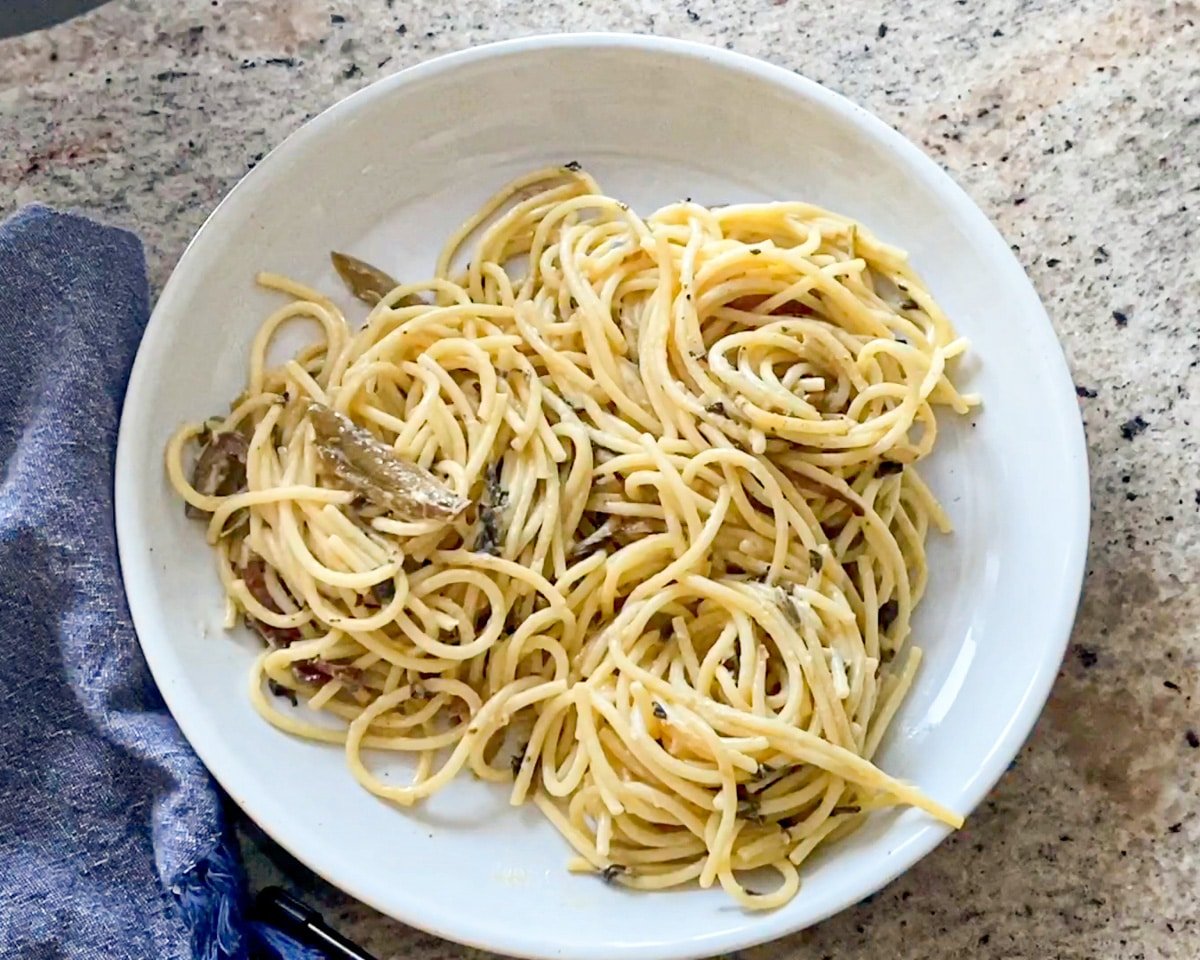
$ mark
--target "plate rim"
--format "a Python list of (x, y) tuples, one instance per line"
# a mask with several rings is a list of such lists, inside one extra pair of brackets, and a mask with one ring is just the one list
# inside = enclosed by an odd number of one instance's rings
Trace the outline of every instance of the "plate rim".
[[(172, 670), (163, 651), (171, 641), (146, 643), (137, 627), (144, 602), (130, 583), (135, 566), (133, 516), (137, 513), (135, 444), (126, 413), (150, 387), (153, 377), (146, 345), (161, 319), (173, 311), (190, 253), (218, 215), (271, 170), (283, 150), (320, 135), (325, 128), (349, 118), (361, 103), (482, 60), (516, 55), (535, 50), (592, 47), (635, 50), (709, 61), (718, 67), (745, 74), (843, 115), (905, 163), (917, 179), (955, 210), (995, 258), (1007, 261), (1024, 279), (1032, 312), (1056, 349), (1047, 351), (1046, 364), (1054, 379), (1047, 392), (1058, 403), (1074, 402), (1073, 383), (1062, 345), (1038, 293), (997, 228), (949, 173), (889, 124), (847, 98), (802, 75), (749, 55), (695, 41), (638, 34), (582, 32), (534, 35), (479, 45), (432, 58), (385, 76), (334, 103), (288, 135), (226, 193), (186, 245), (163, 288), (145, 328), (123, 400), (114, 471), (114, 513), (122, 580), (140, 648), (169, 712), (215, 781), (272, 840), (333, 886), (387, 916), (440, 937), (475, 948), (541, 960), (685, 960), (749, 947), (783, 937), (822, 921), (883, 888), (931, 852), (951, 831), (941, 823), (927, 823), (885, 859), (891, 868), (874, 876), (861, 892), (802, 918), (790, 917), (784, 908), (758, 917), (751, 927), (660, 941), (563, 948), (512, 929), (489, 939), (487, 927), (467, 922), (455, 926), (383, 903), (359, 886), (352, 871), (308, 854), (301, 839), (256, 813), (258, 805), (223, 782), (217, 749), (186, 710), (176, 710), (179, 696), (167, 679)], [(1064, 545), (1063, 580), (1072, 587), (1055, 612), (1046, 639), (1046, 651), (1026, 684), (1021, 704), (975, 776), (963, 813), (969, 816), (999, 780), (1026, 741), (1043, 710), (1068, 645), (1082, 591), (1090, 532), (1090, 482), (1085, 433), (1081, 416), (1066, 418), (1073, 492), (1070, 542)]]

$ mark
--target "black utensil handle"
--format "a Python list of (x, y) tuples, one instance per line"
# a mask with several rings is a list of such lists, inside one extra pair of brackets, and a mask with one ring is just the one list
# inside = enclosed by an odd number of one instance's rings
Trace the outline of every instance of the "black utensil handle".
[(280, 887), (266, 887), (256, 897), (256, 908), (260, 917), (306, 945), (323, 951), (330, 960), (377, 960), (373, 956), (338, 933), (325, 922), (321, 914), (290, 895)]

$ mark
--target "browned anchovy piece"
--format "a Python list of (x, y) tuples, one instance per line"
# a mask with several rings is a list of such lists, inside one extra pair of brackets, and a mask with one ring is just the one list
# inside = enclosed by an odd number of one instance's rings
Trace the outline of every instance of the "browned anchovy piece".
[(568, 559), (572, 561), (586, 558), (610, 540), (619, 548), (625, 546), (636, 540), (657, 532), (653, 524), (644, 520), (633, 520), (613, 515), (606, 520), (589, 535), (572, 546), (568, 553)]
[[(269, 590), (266, 581), (267, 563), (259, 556), (253, 554), (246, 565), (239, 572), (249, 593), (267, 609), (275, 613), (282, 612)], [(286, 647), (304, 637), (298, 628), (282, 628), (273, 626), (248, 615), (246, 615), (247, 625), (256, 631), (270, 647)]]
[(501, 528), (502, 512), (507, 503), (508, 496), (501, 484), (502, 459), (498, 459), (486, 471), (483, 497), (480, 502), (477, 533), (474, 550), (496, 556), (501, 556), (503, 535)]
[(339, 478), (369, 501), (405, 520), (438, 519), (453, 520), (470, 505), (470, 501), (457, 495), (426, 469), (397, 457), (390, 447), (378, 440), (368, 431), (354, 424), (348, 417), (316, 402), (309, 404), (309, 416), (314, 428), (317, 448), (326, 466)]
[(612, 537), (618, 529), (619, 523), (615, 518), (610, 517), (589, 535), (572, 546), (568, 555), (571, 560), (586, 558), (606, 541)]
[[(206, 496), (229, 496), (242, 490), (246, 483), (246, 462), (248, 451), (248, 444), (243, 434), (233, 431), (210, 434), (197, 459), (193, 472), (192, 483), (196, 491)], [(187, 515), (194, 518), (208, 517), (209, 513), (189, 505), (185, 508)]]
[[(330, 255), (332, 263), (346, 286), (355, 297), (373, 306), (399, 285), (398, 281), (382, 270), (357, 258), (333, 250)], [(395, 306), (412, 306), (423, 302), (418, 296), (411, 295), (400, 299)]]
[(362, 670), (351, 665), (325, 661), (320, 659), (308, 659), (294, 662), (292, 668), (294, 676), (303, 683), (320, 686), (331, 680), (340, 681), (351, 689), (356, 689), (360, 686), (362, 678)]

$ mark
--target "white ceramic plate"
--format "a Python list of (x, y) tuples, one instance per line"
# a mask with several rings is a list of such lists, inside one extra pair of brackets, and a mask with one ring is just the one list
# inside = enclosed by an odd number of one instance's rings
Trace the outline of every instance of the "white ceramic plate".
[(464, 779), (416, 811), (401, 811), (365, 793), (350, 777), (340, 750), (291, 739), (258, 719), (246, 697), (246, 674), (259, 643), (246, 634), (221, 631), (221, 596), (211, 555), (165, 481), (162, 446), (178, 424), (219, 410), (241, 390), (251, 334), (279, 300), (253, 287), (256, 269), (278, 270), (337, 294), (327, 255), (332, 248), (354, 252), (405, 277), (427, 276), (446, 234), (509, 176), (546, 164), (580, 160), (611, 193), (644, 211), (686, 195), (708, 203), (753, 199), (806, 199), (855, 217), (904, 248), (975, 351), (963, 379), (986, 399), (979, 417), (955, 422), (950, 415), (926, 475), (956, 524), (956, 534), (931, 541), (932, 584), (914, 625), (928, 659), (878, 759), (883, 767), (962, 813), (974, 808), (1017, 752), (1043, 705), (1065, 648), (1081, 584), (1088, 523), (1086, 457), (1076, 400), (1062, 354), (1038, 298), (1000, 235), (953, 182), (901, 136), (855, 105), (792, 73), (722, 50), (654, 38), (610, 35), (542, 37), (498, 44), (439, 59), (380, 81), (318, 116), (276, 149), (229, 194), (191, 243), (162, 294), (141, 346), (126, 399), (116, 475), (117, 521), (128, 600), (146, 657), (176, 719), (212, 773), (253, 819), (300, 860), (350, 894), (407, 923), (465, 943), (515, 955), (605, 960), (695, 957), (735, 949), (800, 929), (870, 894), (934, 848), (946, 831), (915, 810), (881, 816), (807, 865), (798, 898), (777, 912), (749, 915), (716, 890), (633, 894), (563, 870), (569, 850), (534, 810), (508, 808), (504, 792)]

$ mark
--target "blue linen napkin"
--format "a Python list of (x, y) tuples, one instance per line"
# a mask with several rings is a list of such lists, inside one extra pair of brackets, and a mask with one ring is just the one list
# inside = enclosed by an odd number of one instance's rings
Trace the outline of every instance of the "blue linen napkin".
[(262, 956), (309, 960), (321, 955), (245, 917), (245, 878), (223, 810), (222, 796), (172, 720), (142, 659), (127, 609), (116, 552), (112, 484), (117, 426), (129, 370), (148, 315), (149, 295), (142, 246), (131, 233), (34, 205), (0, 224), (0, 646), (0, 957), (24, 960), (224, 960)]

